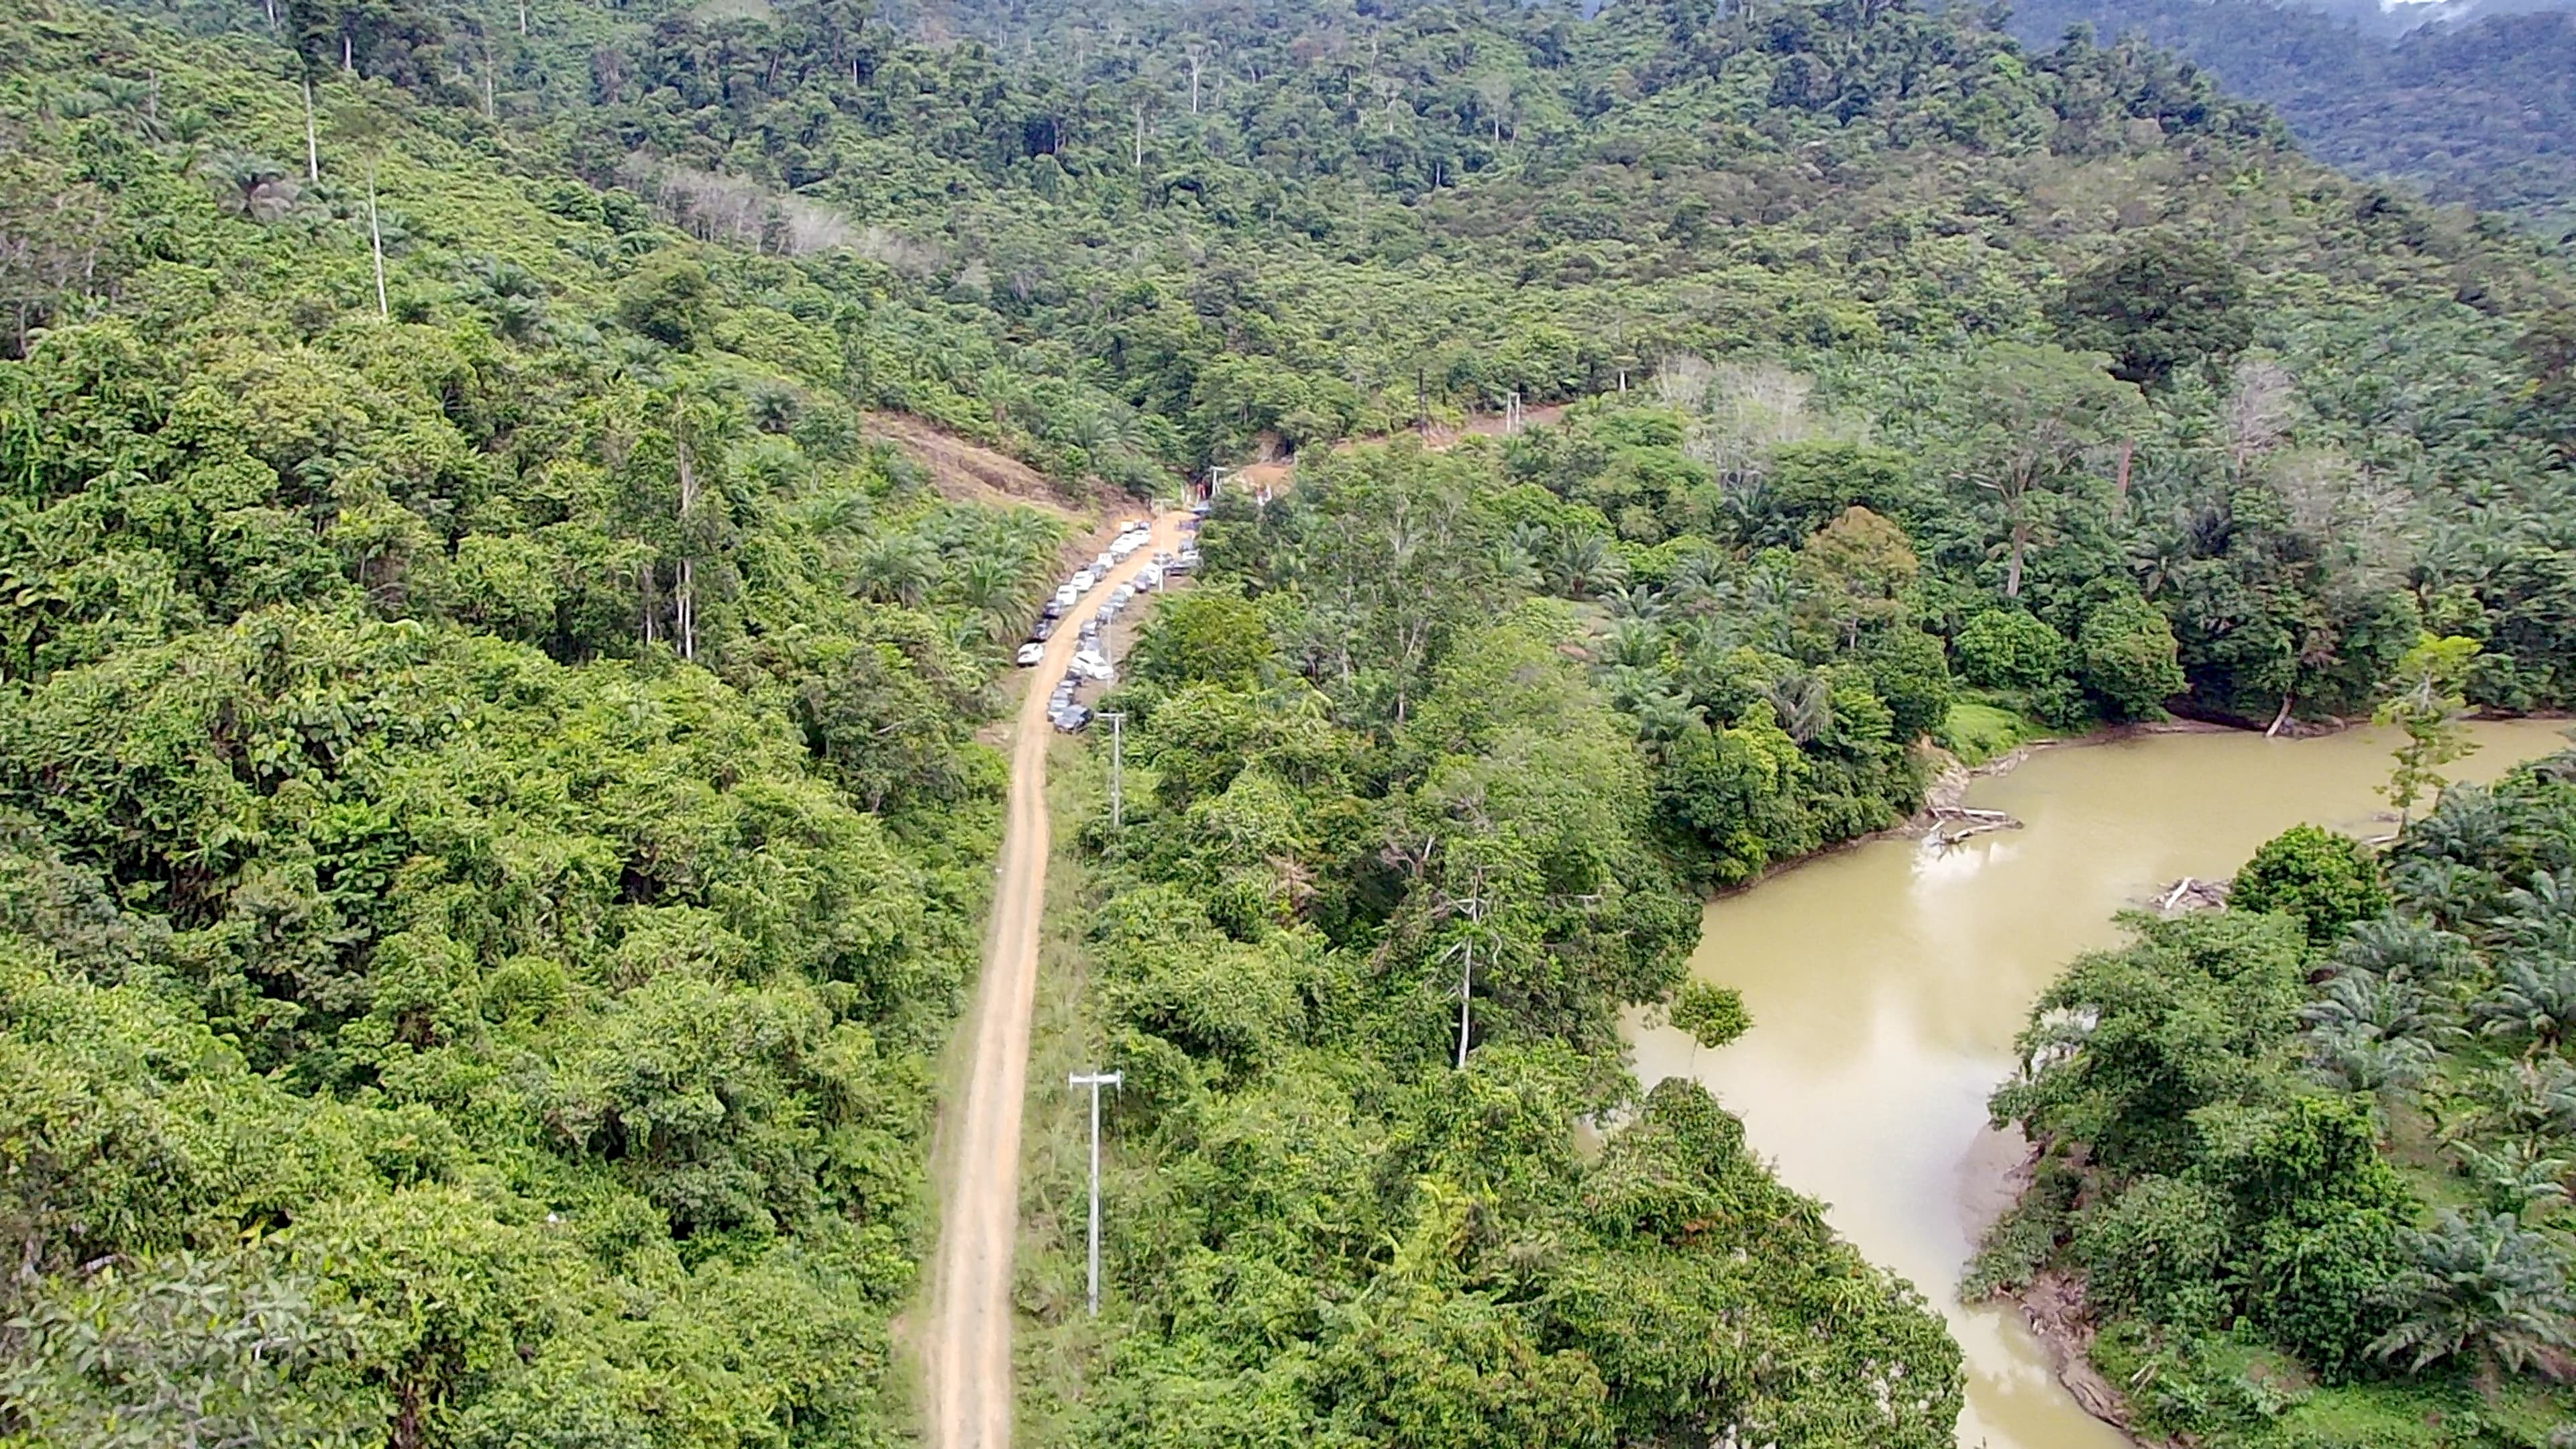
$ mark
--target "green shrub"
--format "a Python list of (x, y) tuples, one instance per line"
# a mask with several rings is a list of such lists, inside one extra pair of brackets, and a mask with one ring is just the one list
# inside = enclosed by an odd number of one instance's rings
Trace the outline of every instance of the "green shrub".
[(2071, 660), (2072, 646), (2042, 619), (2023, 611), (1998, 609), (1981, 613), (1960, 630), (1953, 644), (1961, 676), (1972, 685), (1995, 689), (2042, 690), (2065, 675)]
[(2311, 942), (2326, 942), (2351, 924), (2384, 914), (2392, 900), (2375, 857), (2359, 841), (2304, 823), (2285, 831), (2261, 847), (2237, 876), (2230, 895), (2230, 907), (2245, 912), (2278, 912), (2301, 919)]

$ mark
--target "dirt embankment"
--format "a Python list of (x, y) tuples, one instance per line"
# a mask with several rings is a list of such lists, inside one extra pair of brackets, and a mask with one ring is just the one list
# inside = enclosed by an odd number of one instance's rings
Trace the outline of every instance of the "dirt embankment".
[(893, 443), (928, 469), (933, 486), (945, 496), (958, 501), (989, 504), (1020, 504), (1073, 520), (1077, 512), (1056, 484), (1028, 464), (988, 446), (959, 437), (919, 417), (906, 414), (874, 411), (863, 414), (864, 435)]

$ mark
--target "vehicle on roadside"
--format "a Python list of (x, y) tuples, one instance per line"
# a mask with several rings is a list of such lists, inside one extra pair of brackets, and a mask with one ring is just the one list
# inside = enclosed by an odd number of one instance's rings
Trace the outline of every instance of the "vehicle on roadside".
[(1056, 628), (1058, 614), (1044, 614), (1036, 621), (1030, 632), (1030, 640), (1042, 643), (1051, 637)]
[(1017, 662), (1020, 667), (1033, 667), (1042, 660), (1046, 648), (1041, 642), (1031, 641), (1021, 646), (1017, 654)]
[(1077, 596), (1088, 593), (1098, 582), (1098, 574), (1093, 570), (1087, 568), (1076, 573), (1067, 587), (1071, 588)]
[(1133, 582), (1137, 589), (1146, 592), (1158, 590), (1164, 585), (1164, 572), (1161, 566), (1150, 564), (1135, 576)]
[(1097, 574), (1104, 574), (1110, 570), (1117, 561), (1109, 551), (1104, 551), (1095, 558), (1090, 567)]
[(1195, 549), (1185, 549), (1166, 566), (1166, 573), (1179, 573), (1193, 571), (1199, 564), (1199, 555)]
[(1131, 534), (1144, 534), (1150, 532), (1150, 524), (1144, 520), (1131, 518), (1121, 522), (1120, 531), (1122, 535)]
[(1135, 598), (1137, 591), (1132, 582), (1122, 582), (1111, 591), (1109, 598), (1112, 603), (1122, 606)]
[(1053, 725), (1059, 732), (1076, 733), (1086, 728), (1093, 718), (1093, 711), (1087, 707), (1076, 704), (1053, 714)]
[(1079, 592), (1069, 583), (1060, 587), (1050, 600), (1048, 614), (1049, 618), (1059, 616), (1073, 605), (1079, 597)]

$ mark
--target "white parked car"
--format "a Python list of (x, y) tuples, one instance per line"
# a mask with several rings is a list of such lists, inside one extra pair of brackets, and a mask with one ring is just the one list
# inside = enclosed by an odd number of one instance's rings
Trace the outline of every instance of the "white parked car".
[(1138, 519), (1129, 519), (1121, 522), (1120, 528), (1121, 534), (1143, 534), (1149, 532), (1149, 525), (1146, 521)]
[(1110, 547), (1109, 554), (1113, 560), (1122, 561), (1131, 556), (1141, 547), (1144, 540), (1141, 536), (1129, 535), (1122, 537)]
[(1098, 582), (1098, 575), (1092, 569), (1084, 569), (1074, 575), (1069, 587), (1078, 595), (1087, 594)]
[(1069, 583), (1060, 587), (1053, 599), (1059, 610), (1069, 608), (1076, 602), (1081, 592)]
[(1106, 573), (1114, 564), (1116, 560), (1110, 552), (1105, 551), (1096, 557), (1091, 566), (1092, 570), (1097, 573)]
[(1122, 606), (1133, 600), (1137, 592), (1132, 582), (1118, 584), (1111, 592), (1109, 597), (1111, 602)]
[(1022, 644), (1017, 653), (1017, 664), (1022, 667), (1029, 667), (1038, 664), (1043, 658), (1045, 647), (1042, 643), (1032, 641)]

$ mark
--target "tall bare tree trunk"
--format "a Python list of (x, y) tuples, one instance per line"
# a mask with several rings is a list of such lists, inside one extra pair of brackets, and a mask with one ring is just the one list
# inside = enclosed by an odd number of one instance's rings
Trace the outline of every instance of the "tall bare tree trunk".
[(694, 660), (695, 631), (693, 562), (689, 556), (689, 531), (698, 503), (699, 491), (689, 450), (684, 438), (675, 441), (680, 493), (681, 553), (675, 597), (675, 622), (681, 658)]
[(375, 286), (379, 304), (380, 321), (389, 321), (389, 309), (385, 277), (383, 248), (378, 211), (375, 177), (371, 171), (369, 179), (369, 226)]
[(319, 177), (318, 160), (318, 134), (311, 80), (308, 75), (303, 81), (302, 94), (308, 154), (308, 180), (318, 182)]

